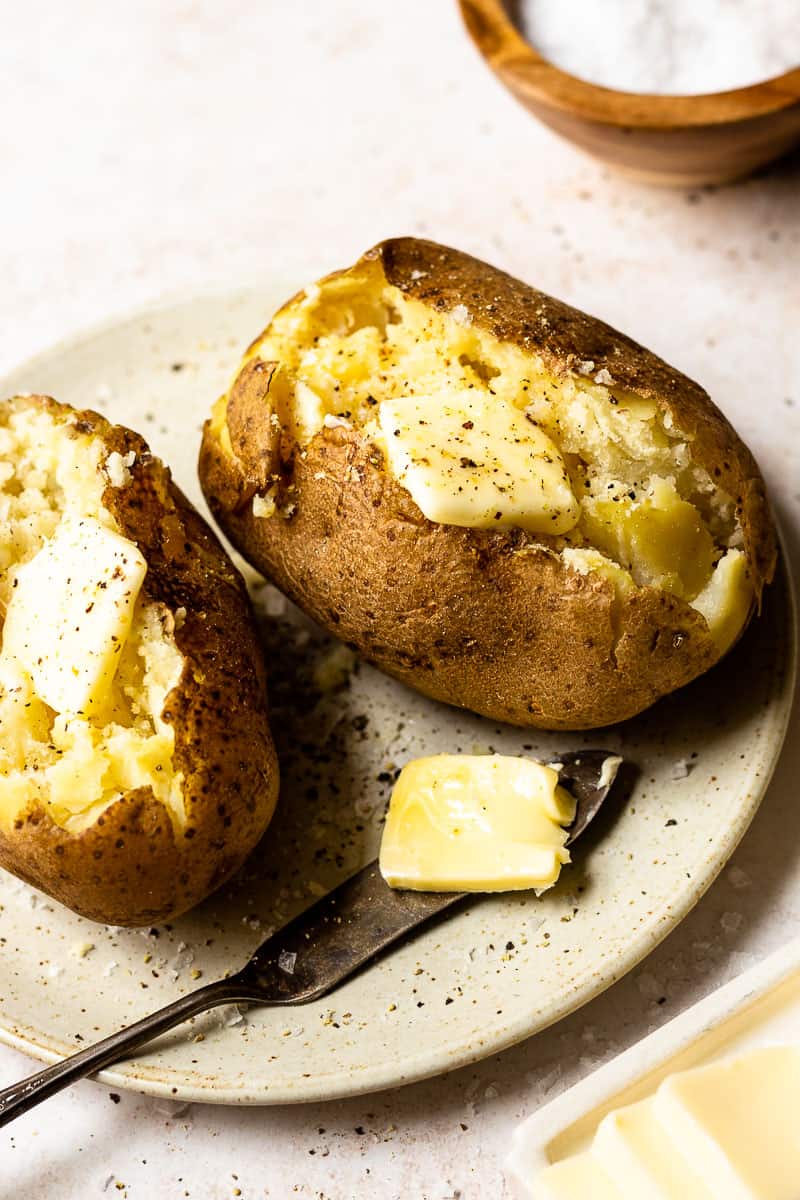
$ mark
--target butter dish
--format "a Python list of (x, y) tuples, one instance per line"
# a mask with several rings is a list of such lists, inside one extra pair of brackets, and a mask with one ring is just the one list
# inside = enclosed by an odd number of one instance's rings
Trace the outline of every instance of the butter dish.
[(542, 1200), (555, 1194), (539, 1182), (545, 1169), (587, 1152), (604, 1117), (621, 1108), (652, 1098), (666, 1078), (718, 1063), (738, 1061), (750, 1051), (771, 1046), (800, 1046), (800, 939), (796, 939), (657, 1030), (526, 1119), (515, 1131), (506, 1169), (519, 1200)]

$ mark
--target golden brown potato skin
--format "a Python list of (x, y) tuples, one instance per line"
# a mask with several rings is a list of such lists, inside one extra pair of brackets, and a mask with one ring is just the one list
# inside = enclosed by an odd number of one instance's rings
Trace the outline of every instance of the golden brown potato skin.
[[(137, 544), (148, 564), (142, 596), (187, 612), (183, 623), (176, 625), (174, 639), (185, 660), (182, 678), (167, 698), (164, 715), (175, 731), (174, 766), (184, 773), (185, 829), (177, 835), (165, 808), (148, 787), (125, 794), (83, 832), (71, 833), (59, 827), (42, 808), (28, 809), (9, 832), (0, 832), (0, 864), (84, 916), (113, 925), (141, 925), (164, 921), (192, 907), (227, 880), (239, 867), (268, 826), (278, 795), (278, 765), (269, 729), (264, 664), (244, 583), (214, 534), (174, 484), (169, 471), (138, 435), (88, 410), (77, 414), (77, 429), (100, 436), (110, 452), (136, 453), (130, 486), (106, 488), (102, 501), (117, 519), (122, 534)], [(67, 423), (74, 411), (43, 396), (33, 400)]]
[[(653, 587), (634, 591), (612, 617), (613, 586), (599, 576), (577, 574), (542, 544), (549, 539), (516, 531), (495, 533), (435, 524), (424, 517), (407, 492), (383, 471), (380, 452), (351, 428), (323, 428), (300, 455), (270, 424), (268, 402), (272, 365), (252, 360), (244, 366), (227, 400), (227, 419), (233, 455), (219, 442), (210, 422), (206, 423), (199, 464), (201, 482), (213, 514), (240, 552), (316, 620), (385, 671), (430, 696), (510, 723), (554, 729), (593, 728), (626, 719), (706, 670), (720, 657), (701, 615), (684, 602)], [(445, 311), (466, 303), (474, 323), (540, 357), (557, 377), (586, 360), (609, 370), (617, 384), (655, 401), (692, 440), (692, 456), (735, 498), (757, 598), (774, 572), (777, 545), (764, 485), (755, 460), (703, 389), (628, 338), (600, 322), (467, 255), (427, 241), (403, 237), (383, 242), (364, 256), (379, 261), (388, 282), (431, 307)], [(253, 517), (251, 498), (280, 472), (280, 495), (296, 506), (289, 516)]]

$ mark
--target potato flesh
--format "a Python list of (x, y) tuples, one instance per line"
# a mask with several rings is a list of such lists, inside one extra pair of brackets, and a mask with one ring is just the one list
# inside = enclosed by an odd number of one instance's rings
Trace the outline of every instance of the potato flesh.
[[(687, 438), (660, 415), (654, 402), (618, 388), (589, 364), (556, 380), (540, 360), (511, 343), (502, 342), (473, 323), (464, 304), (448, 313), (439, 312), (386, 283), (377, 264), (361, 264), (359, 270), (322, 282), (276, 315), (263, 338), (251, 347), (251, 356), (281, 364), (286, 385), (275, 389), (275, 408), (282, 425), (302, 447), (326, 424), (349, 423), (385, 449), (379, 406), (399, 399), (474, 394), (496, 406), (500, 421), (508, 407), (521, 411), (550, 438), (563, 458), (581, 515), (573, 528), (545, 544), (562, 553), (567, 564), (582, 573), (596, 572), (614, 586), (617, 602), (633, 587), (655, 586), (691, 603), (701, 595), (706, 598), (698, 606), (721, 650), (728, 646), (743, 626), (753, 600), (753, 588), (745, 558), (735, 547), (741, 538), (732, 501), (691, 458)], [(709, 586), (723, 563), (725, 567), (709, 600)], [(602, 571), (596, 554), (609, 565)]]
[(629, 571), (637, 584), (642, 586), (655, 584), (685, 599), (695, 598), (708, 581), (714, 566), (714, 542), (695, 506), (680, 498), (674, 484), (654, 476), (641, 499), (633, 499), (625, 493), (587, 505), (583, 521), (584, 532), (594, 547)]
[[(181, 776), (173, 768), (174, 732), (161, 716), (166, 696), (179, 679), (184, 661), (167, 626), (172, 618), (157, 604), (138, 598), (131, 625), (109, 693), (89, 716), (57, 712), (38, 697), (31, 677), (14, 662), (3, 661), (0, 670), (0, 824), (7, 828), (33, 802), (39, 802), (59, 826), (75, 831), (93, 822), (104, 808), (133, 787), (151, 787), (178, 824), (183, 818)], [(107, 481), (104, 464), (108, 456), (102, 439), (86, 434), (72, 436), (50, 413), (18, 403), (8, 408), (0, 420), (0, 613), (4, 617), (18, 569), (33, 558), (66, 517), (88, 517), (118, 533), (115, 520), (101, 502)]]

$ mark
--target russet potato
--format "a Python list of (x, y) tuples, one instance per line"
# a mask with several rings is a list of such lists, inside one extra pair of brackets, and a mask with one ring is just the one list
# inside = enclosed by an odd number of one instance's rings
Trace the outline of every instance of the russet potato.
[(0, 404), (0, 616), (4, 625), (0, 667), (0, 864), (88, 918), (119, 925), (149, 924), (181, 913), (208, 895), (236, 870), (269, 824), (277, 796), (277, 765), (268, 723), (264, 670), (245, 586), (215, 536), (175, 486), (169, 472), (139, 436), (89, 411), (77, 412), (44, 396), (18, 397)]
[(631, 716), (711, 667), (739, 638), (774, 571), (777, 544), (763, 481), (753, 457), (703, 389), (628, 338), (600, 322), (467, 255), (427, 241), (402, 237), (379, 244), (349, 269), (329, 276), (288, 301), (250, 347), (230, 388), (206, 424), (200, 458), (200, 480), (215, 518), (242, 554), (315, 619), (384, 670), (430, 696), (512, 723), (556, 729), (599, 727)]

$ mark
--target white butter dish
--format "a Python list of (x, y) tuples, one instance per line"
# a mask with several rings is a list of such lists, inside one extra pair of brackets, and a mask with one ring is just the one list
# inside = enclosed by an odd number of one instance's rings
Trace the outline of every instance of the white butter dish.
[(535, 1181), (546, 1166), (587, 1150), (601, 1120), (611, 1111), (653, 1095), (663, 1079), (677, 1071), (702, 1066), (756, 1047), (800, 1042), (800, 939), (793, 941), (654, 1032), (526, 1119), (515, 1131), (506, 1169), (519, 1200), (540, 1200)]

